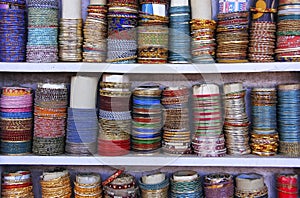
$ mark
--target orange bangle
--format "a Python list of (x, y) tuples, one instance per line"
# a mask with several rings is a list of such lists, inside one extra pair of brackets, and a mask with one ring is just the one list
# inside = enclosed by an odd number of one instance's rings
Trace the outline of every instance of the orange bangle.
[(3, 87), (2, 90), (2, 94), (6, 96), (17, 96), (30, 95), (31, 93), (32, 88), (31, 90), (31, 88), (15, 87)]
[(2, 188), (5, 189), (6, 189), (21, 188), (30, 186), (31, 185), (33, 184), (31, 182), (27, 182), (27, 183), (20, 184), (16, 184), (10, 185), (2, 184)]

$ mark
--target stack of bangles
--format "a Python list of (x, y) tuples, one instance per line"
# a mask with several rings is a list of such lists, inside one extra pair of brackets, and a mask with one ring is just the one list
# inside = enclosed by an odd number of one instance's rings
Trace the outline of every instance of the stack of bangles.
[(161, 112), (160, 99), (161, 91), (159, 86), (141, 86), (136, 88), (133, 92), (133, 111), (132, 134), (131, 140), (132, 144), (132, 149), (138, 153), (145, 154), (156, 153), (161, 146)]
[(263, 176), (258, 174), (253, 173), (249, 173), (247, 174), (239, 174), (235, 179), (236, 183), (235, 196), (237, 198), (251, 197), (268, 198), (268, 187), (265, 185)]
[(134, 176), (127, 174), (124, 173), (123, 170), (117, 170), (115, 173), (102, 182), (104, 193), (104, 197), (107, 198), (123, 197), (130, 198), (136, 198), (138, 194), (138, 187), (136, 186), (136, 182)]
[(275, 36), (276, 31), (276, 27), (275, 22), (257, 22), (253, 21), (251, 25), (250, 32), (250, 40), (248, 49), (249, 49), (248, 57), (250, 62), (274, 62), (275, 46), (276, 34)]
[(166, 0), (162, 1), (150, 0), (144, 0), (140, 1), (141, 7), (139, 18), (140, 17), (138, 32), (138, 63), (146, 64), (144, 63), (153, 64), (162, 64), (167, 63), (168, 57), (169, 31), (168, 27), (169, 19), (167, 15), (168, 1)]
[(188, 171), (182, 170), (184, 171), (176, 171), (170, 179), (171, 188), (170, 186), (171, 193), (171, 197), (174, 198), (181, 198), (185, 197), (196, 198), (203, 198), (203, 192), (202, 188), (201, 179), (197, 172), (186, 170)]
[(73, 62), (80, 62), (82, 59), (82, 41), (83, 43), (82, 30), (83, 22), (81, 18), (73, 19), (61, 18), (60, 21), (59, 25), (60, 29), (59, 40), (59, 59), (60, 61)]
[(194, 119), (194, 133), (192, 142), (192, 146), (196, 154), (200, 157), (222, 157), (226, 155), (225, 140), (224, 135), (222, 131), (223, 123), (222, 111), (221, 102), (221, 96), (220, 91), (218, 85), (212, 84), (202, 84), (198, 85), (193, 85), (193, 105), (194, 113), (193, 111)]
[(69, 172), (65, 170), (61, 170), (59, 171), (43, 172), (43, 173), (40, 177), (40, 183), (41, 187), (42, 195), (43, 198), (51, 198), (55, 197), (64, 198), (71, 198), (72, 191), (70, 183)]
[(0, 105), (1, 137), (1, 153), (7, 155), (19, 155), (26, 154), (31, 152), (32, 136), (32, 120), (33, 122), (32, 107), (33, 101), (32, 90), (31, 88), (13, 87), (5, 87), (2, 89), (2, 93), (0, 101)]
[(83, 62), (105, 62), (106, 58), (107, 50), (107, 44), (106, 40), (107, 36), (107, 20), (106, 16), (107, 12), (107, 6), (105, 5), (99, 5), (93, 4), (91, 3), (88, 7), (87, 11), (88, 13), (86, 20), (85, 20), (83, 32), (84, 32), (83, 55)]
[(214, 36), (215, 36), (216, 22), (213, 20), (196, 19), (192, 19), (190, 23), (191, 23), (191, 28), (192, 46), (191, 50), (192, 56), (192, 62), (195, 63), (214, 63), (215, 61), (215, 52), (216, 44)]
[(2, 62), (21, 62), (25, 61), (26, 53), (26, 25), (25, 21), (26, 17), (25, 16), (26, 0), (1, 0), (0, 3), (1, 10), (0, 17), (3, 21), (0, 25), (1, 32), (1, 36), (0, 60)]
[(279, 143), (279, 139), (278, 134), (276, 130), (277, 129), (276, 108), (277, 103), (276, 88), (254, 88), (251, 92), (252, 114), (252, 127), (253, 129), (251, 134), (250, 145), (253, 153), (262, 156), (266, 156), (275, 155), (277, 152)]
[(92, 109), (72, 108), (68, 108), (67, 128), (66, 141), (66, 145), (65, 149), (66, 153), (73, 155), (89, 155), (97, 153), (97, 136), (99, 129), (98, 124), (97, 113), (97, 109)]
[(153, 198), (157, 197), (162, 198), (168, 198), (169, 180), (164, 173), (155, 173), (157, 174), (152, 174), (141, 177), (139, 181), (139, 186), (141, 190), (141, 198)]
[(163, 90), (161, 102), (164, 107), (163, 112), (163, 119), (164, 123), (163, 132), (163, 143), (162, 147), (164, 153), (171, 154), (182, 154), (191, 153), (190, 142), (191, 144), (191, 134), (189, 124), (189, 111), (188, 107), (189, 95), (189, 89), (184, 86), (180, 87), (167, 87)]
[(175, 1), (171, 1), (171, 3), (169, 11), (170, 16), (170, 20), (169, 29), (170, 27), (169, 36), (169, 53), (168, 62), (171, 63), (190, 63), (191, 59), (191, 47), (190, 28), (190, 24), (189, 24), (191, 16), (190, 14), (191, 12), (191, 8), (189, 4), (189, 1), (185, 1), (184, 3)]
[(280, 143), (279, 152), (285, 155), (293, 157), (300, 157), (300, 118), (299, 120), (300, 114), (300, 84), (283, 84), (278, 86), (278, 106), (277, 113), (278, 127), (279, 137)]
[(248, 62), (247, 58), (248, 40), (248, 22), (249, 24), (248, 16), (248, 12), (243, 11), (239, 12), (222, 13), (218, 14), (217, 37), (217, 44), (218, 44), (216, 56), (219, 63), (237, 63)]
[(98, 149), (98, 154), (106, 156), (119, 156), (128, 154), (130, 149), (131, 116), (130, 107), (130, 97), (131, 95), (129, 79), (127, 75), (120, 75), (116, 74), (112, 75), (108, 74), (103, 74), (102, 79), (100, 85), (99, 122)]
[(58, 62), (58, 28), (59, 2), (56, 0), (27, 0), (28, 14), (28, 36), (26, 50), (26, 62)]
[(275, 8), (275, 0), (271, 0), (265, 1), (262, 5), (260, 0), (256, 0), (255, 7), (251, 8), (252, 18), (251, 26), (250, 31), (249, 45), (248, 50), (249, 51), (248, 55), (249, 61), (254, 62), (274, 62), (274, 58), (276, 37), (276, 30), (275, 15), (277, 11)]
[(100, 176), (99, 174), (93, 173), (83, 173), (81, 174), (77, 174), (76, 176), (76, 180), (74, 183), (74, 188), (75, 198), (97, 198), (102, 197), (101, 177)]
[(279, 174), (276, 179), (277, 181), (276, 185), (277, 189), (277, 194), (278, 198), (298, 198), (298, 175), (296, 174)]
[(249, 126), (250, 124), (246, 112), (245, 99), (245, 95), (246, 91), (243, 88), (243, 84), (238, 82), (236, 83), (228, 83), (223, 86), (224, 92), (224, 104), (225, 112), (224, 131), (226, 142), (227, 153), (231, 155), (240, 155), (249, 154), (251, 151), (249, 144)]
[(5, 172), (3, 173), (1, 190), (2, 188), (1, 197), (6, 198), (23, 197), (30, 198), (34, 198), (34, 195), (32, 190), (33, 188), (31, 178), (31, 173), (28, 171), (18, 171), (14, 172)]
[(205, 197), (207, 198), (211, 198), (224, 197), (229, 198), (234, 197), (234, 185), (233, 176), (229, 174), (225, 173), (218, 173), (216, 174), (210, 174), (205, 176), (204, 179), (204, 187)]
[(37, 155), (58, 155), (64, 153), (64, 145), (67, 110), (68, 98), (68, 94), (66, 84), (39, 83), (35, 93), (34, 126), (33, 153)]
[(299, 22), (300, 18), (300, 5), (298, 0), (294, 1), (279, 0), (278, 11), (277, 34), (277, 46), (275, 51), (276, 55), (276, 60), (283, 62), (283, 61), (290, 62), (298, 62), (300, 59), (300, 26)]
[(107, 15), (108, 25), (107, 51), (107, 57), (106, 62), (117, 63), (122, 63), (127, 64), (136, 62), (137, 54), (136, 56), (137, 46), (137, 28), (138, 20), (137, 22), (138, 14), (138, 0), (108, 0), (108, 11)]

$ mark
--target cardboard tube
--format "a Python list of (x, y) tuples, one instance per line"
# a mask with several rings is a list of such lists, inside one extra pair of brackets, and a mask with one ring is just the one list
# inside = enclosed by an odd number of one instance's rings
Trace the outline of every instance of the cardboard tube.
[(62, 18), (65, 19), (80, 19), (82, 18), (81, 13), (81, 0), (62, 0)]
[(193, 19), (201, 19), (212, 20), (212, 4), (211, 0), (191, 0), (192, 20)]

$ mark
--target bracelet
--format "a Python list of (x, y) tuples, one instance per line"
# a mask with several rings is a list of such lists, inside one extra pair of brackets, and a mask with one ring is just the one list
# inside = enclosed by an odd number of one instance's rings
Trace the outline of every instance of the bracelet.
[(122, 169), (117, 170), (113, 175), (112, 175), (104, 181), (102, 182), (102, 186), (106, 186), (107, 185), (113, 181), (123, 173), (125, 171)]
[(125, 83), (109, 82), (105, 82), (101, 81), (100, 83), (100, 87), (103, 88), (128, 88), (128, 90), (131, 86), (131, 83)]
[(14, 87), (3, 87), (2, 90), (2, 95), (7, 96), (16, 96), (31, 95), (32, 91), (32, 89), (30, 88)]

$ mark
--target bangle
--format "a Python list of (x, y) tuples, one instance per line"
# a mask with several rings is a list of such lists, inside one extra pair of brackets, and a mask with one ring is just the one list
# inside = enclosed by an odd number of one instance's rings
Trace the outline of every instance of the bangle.
[(129, 89), (131, 85), (131, 83), (126, 83), (110, 82), (105, 82), (101, 81), (100, 83), (100, 87), (103, 88), (127, 88)]
[(122, 169), (117, 170), (113, 175), (112, 175), (104, 181), (102, 182), (102, 186), (105, 186), (113, 181), (123, 173), (125, 171)]
[(3, 87), (2, 90), (2, 95), (7, 96), (17, 96), (30, 95), (32, 91), (32, 89), (30, 88), (14, 87)]

